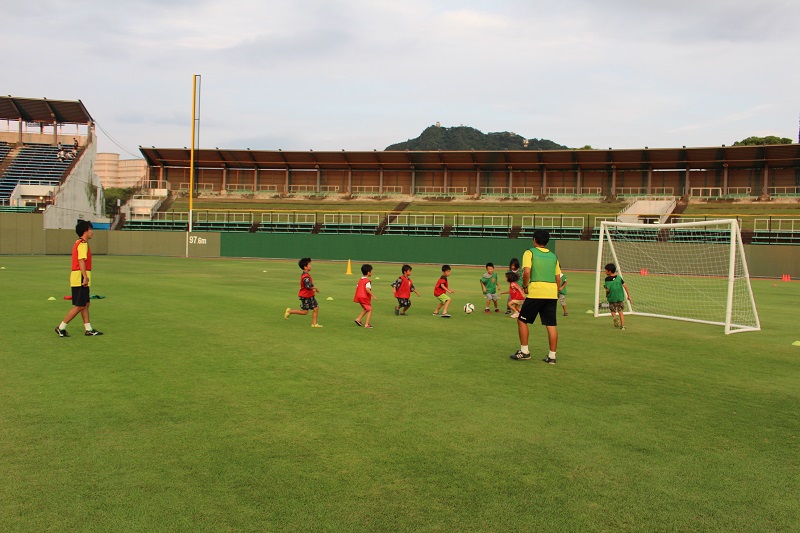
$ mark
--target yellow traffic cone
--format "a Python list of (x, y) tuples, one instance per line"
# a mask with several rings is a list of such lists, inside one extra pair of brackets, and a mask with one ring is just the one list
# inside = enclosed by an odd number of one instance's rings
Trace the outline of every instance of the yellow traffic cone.
[(346, 274), (347, 275), (352, 275), (351, 262), (351, 261), (352, 260), (348, 259)]

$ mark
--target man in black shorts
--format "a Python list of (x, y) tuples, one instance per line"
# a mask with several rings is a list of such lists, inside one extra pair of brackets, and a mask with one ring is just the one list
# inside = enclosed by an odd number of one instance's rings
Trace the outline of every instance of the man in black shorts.
[(549, 232), (539, 229), (534, 232), (534, 247), (524, 252), (522, 262), (522, 287), (526, 297), (519, 314), (518, 321), (518, 331), (520, 342), (520, 349), (509, 357), (515, 360), (526, 360), (531, 358), (528, 345), (529, 327), (539, 315), (542, 324), (546, 326), (549, 343), (549, 353), (542, 361), (551, 364), (556, 364), (556, 351), (558, 338), (556, 316), (558, 297), (558, 292), (561, 287), (561, 269), (556, 255), (545, 247), (549, 241)]

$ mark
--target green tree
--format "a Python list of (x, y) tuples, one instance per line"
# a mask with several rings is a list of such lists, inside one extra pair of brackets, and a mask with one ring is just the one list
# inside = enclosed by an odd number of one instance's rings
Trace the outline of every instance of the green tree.
[(759, 137), (755, 136), (751, 136), (740, 141), (734, 142), (732, 146), (759, 145), (791, 144), (792, 144), (792, 140), (789, 138), (773, 136)]
[(121, 205), (126, 203), (138, 191), (138, 187), (133, 187), (129, 188), (104, 188), (105, 212), (108, 216), (112, 216), (117, 213), (117, 200), (119, 199)]

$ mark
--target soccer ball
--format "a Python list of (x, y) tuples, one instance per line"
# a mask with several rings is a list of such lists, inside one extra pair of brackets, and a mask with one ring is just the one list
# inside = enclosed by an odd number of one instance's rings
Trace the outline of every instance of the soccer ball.
[(475, 308), (475, 307), (472, 303), (468, 303), (466, 304), (465, 304), (463, 309), (466, 314), (470, 314), (474, 312)]

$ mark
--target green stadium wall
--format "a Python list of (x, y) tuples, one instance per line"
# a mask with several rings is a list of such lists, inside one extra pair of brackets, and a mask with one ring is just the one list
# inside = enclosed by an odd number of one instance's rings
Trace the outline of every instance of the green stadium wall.
[[(209, 258), (282, 258), (295, 259), (306, 256), (321, 260), (352, 260), (358, 262), (391, 262), (471, 264), (482, 265), (489, 261), (504, 266), (511, 257), (519, 257), (532, 244), (530, 239), (391, 236), (358, 235), (250, 233), (193, 233), (189, 235), (179, 232), (137, 231), (98, 231), (91, 243), (93, 255), (168, 256), (187, 256)], [(43, 230), (43, 215), (27, 213), (0, 213), (0, 255), (69, 255), (76, 237), (73, 230)], [(778, 278), (787, 273), (794, 279), (800, 279), (800, 246), (782, 245), (744, 245), (751, 277)], [(566, 270), (594, 270), (596, 263), (597, 241), (561, 241), (553, 244), (563, 266)]]
[(369, 261), (482, 265), (489, 261), (505, 266), (512, 257), (521, 257), (526, 245), (532, 245), (531, 239), (472, 238), (356, 235), (306, 234), (279, 234), (273, 233), (247, 234), (223, 233), (221, 252), (222, 257), (289, 258), (311, 257), (322, 260), (353, 260), (359, 262)]

